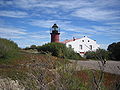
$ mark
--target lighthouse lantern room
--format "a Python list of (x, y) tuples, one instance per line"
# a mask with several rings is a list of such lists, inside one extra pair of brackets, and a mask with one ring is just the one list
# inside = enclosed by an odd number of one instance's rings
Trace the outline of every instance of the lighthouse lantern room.
[(58, 44), (59, 40), (59, 34), (60, 36), (59, 27), (58, 28), (57, 24), (54, 24), (52, 27), (52, 30), (50, 34), (51, 34), (51, 42), (57, 42)]

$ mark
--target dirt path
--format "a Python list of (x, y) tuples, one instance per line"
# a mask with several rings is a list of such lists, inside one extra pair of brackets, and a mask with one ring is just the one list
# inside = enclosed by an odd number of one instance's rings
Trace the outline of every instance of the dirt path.
[[(86, 69), (91, 69), (100, 70), (100, 68), (98, 62), (99, 61), (91, 61), (93, 60), (87, 61), (77, 61), (77, 62), (74, 60), (71, 61), (74, 63), (76, 63), (77, 69), (77, 70)], [(108, 72), (114, 74), (119, 74), (120, 76), (120, 61), (107, 61), (106, 65), (105, 63), (105, 68), (104, 72)]]

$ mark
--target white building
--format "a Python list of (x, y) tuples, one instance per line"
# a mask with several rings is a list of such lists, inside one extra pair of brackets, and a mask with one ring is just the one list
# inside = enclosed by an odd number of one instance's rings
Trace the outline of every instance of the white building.
[(77, 39), (73, 38), (72, 40), (66, 40), (62, 42), (59, 41), (59, 34), (60, 36), (59, 27), (56, 25), (58, 24), (54, 24), (52, 27), (52, 29), (50, 33), (51, 35), (51, 42), (61, 43), (66, 44), (67, 47), (69, 47), (73, 48), (75, 52), (80, 53), (81, 57), (82, 56), (88, 51), (94, 51), (99, 48), (99, 46), (96, 42), (96, 41), (89, 38), (85, 36), (82, 38)]
[(77, 39), (73, 38), (72, 40), (66, 40), (61, 43), (66, 44), (67, 47), (69, 47), (73, 48), (75, 52), (80, 53), (81, 57), (82, 56), (88, 51), (94, 51), (99, 48), (99, 46), (96, 42), (96, 41), (91, 39), (86, 36), (85, 36), (82, 38)]

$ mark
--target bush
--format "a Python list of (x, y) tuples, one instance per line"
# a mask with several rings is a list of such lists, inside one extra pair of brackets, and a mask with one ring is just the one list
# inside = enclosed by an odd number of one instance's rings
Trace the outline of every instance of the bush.
[(49, 43), (47, 44), (46, 44), (42, 46), (38, 46), (37, 49), (40, 53), (41, 51), (45, 52), (49, 52), (54, 56), (62, 58), (75, 59), (81, 59), (81, 56), (79, 54), (75, 53), (73, 49), (71, 48), (67, 48), (64, 44), (58, 43)]
[(31, 44), (30, 49), (36, 49), (37, 48), (36, 45), (32, 45)]
[(108, 61), (109, 57), (109, 52), (104, 49), (98, 49), (95, 51), (90, 51), (86, 52), (85, 57), (88, 59), (99, 59), (97, 60), (103, 59), (107, 59)]
[(116, 60), (120, 61), (120, 42), (116, 42), (118, 43), (113, 43), (109, 45), (107, 50), (110, 52), (110, 59), (115, 60)]
[(5, 58), (10, 57), (16, 55), (18, 48), (17, 44), (12, 41), (6, 39), (0, 38), (0, 58)]
[(30, 48), (29, 47), (25, 47), (25, 48), (22, 49), (24, 50), (30, 50)]
[(97, 59), (107, 59), (108, 61), (109, 57), (109, 52), (104, 49), (97, 49), (96, 52)]
[(96, 59), (95, 52), (93, 51), (90, 51), (86, 52), (84, 56), (87, 58), (85, 59)]
[(75, 60), (84, 59), (80, 56), (81, 55), (75, 52), (74, 51), (72, 48), (67, 48), (66, 57), (68, 57), (70, 59), (77, 59)]

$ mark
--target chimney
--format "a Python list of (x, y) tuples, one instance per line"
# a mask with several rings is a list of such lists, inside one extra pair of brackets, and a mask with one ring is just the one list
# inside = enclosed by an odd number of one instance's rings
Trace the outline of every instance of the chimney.
[(75, 41), (75, 37), (73, 37), (73, 41)]

